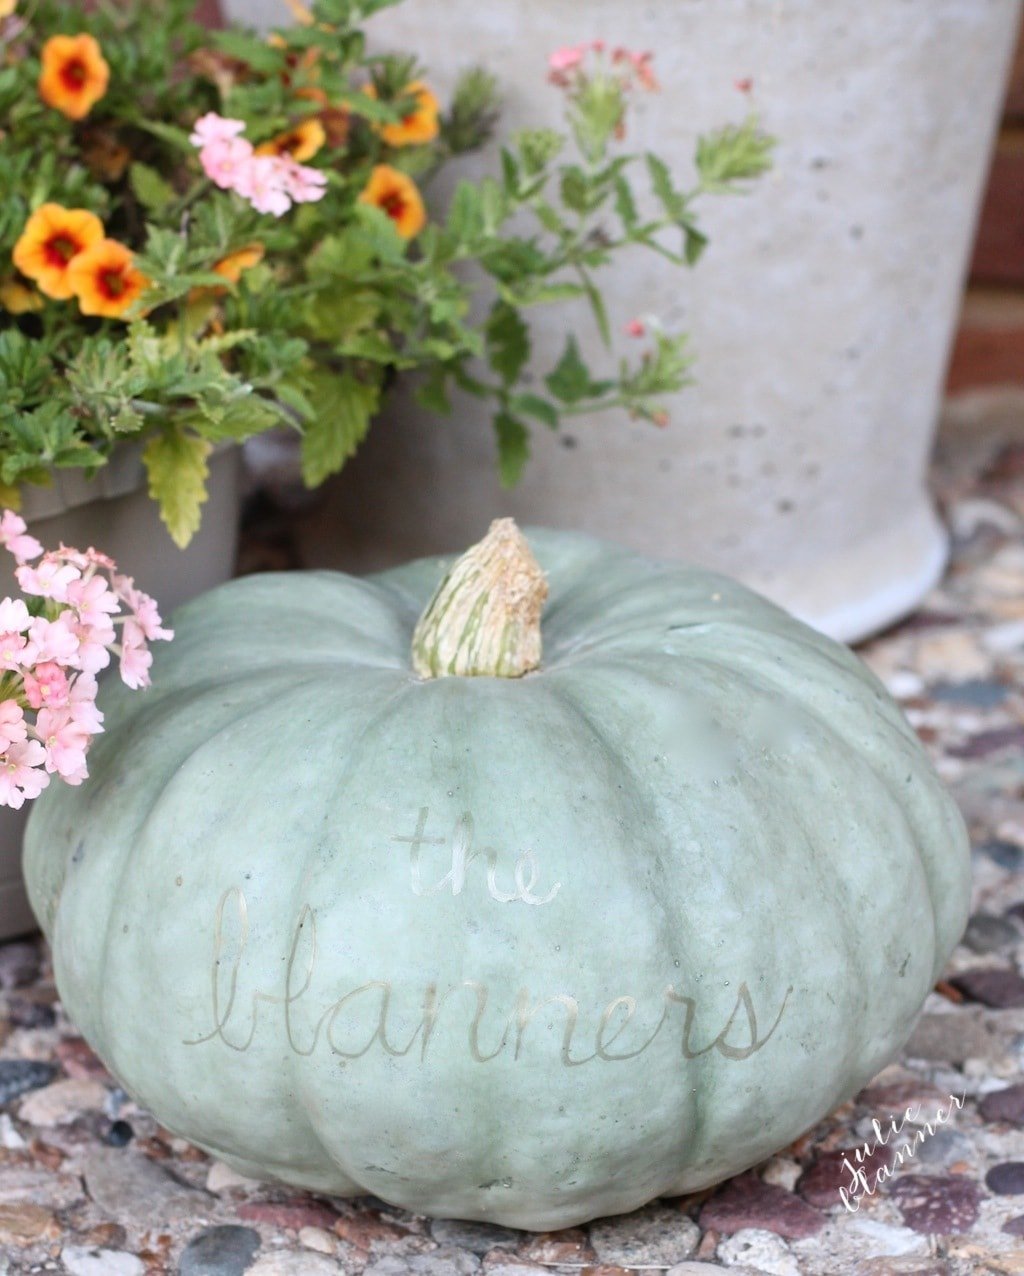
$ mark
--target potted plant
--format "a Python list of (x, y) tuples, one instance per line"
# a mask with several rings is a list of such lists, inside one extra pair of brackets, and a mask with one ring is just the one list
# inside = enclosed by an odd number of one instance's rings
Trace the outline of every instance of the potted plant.
[[(495, 121), (495, 81), (479, 69), (462, 76), (443, 105), (410, 56), (369, 51), (360, 22), (387, 1), (322, 0), (268, 39), (237, 31), (207, 32), (190, 20), (191, 0), (71, 9), (53, 0), (6, 6), (0, 25), (0, 392), (0, 498), (22, 508), (34, 531), (59, 541), (101, 542), (170, 605), (227, 576), (233, 560), (238, 443), (270, 429), (292, 429), (300, 443), (303, 478), (312, 486), (339, 470), (360, 444), (399, 377), (436, 413), (448, 409), (453, 388), (486, 403), (502, 482), (515, 483), (527, 459), (531, 426), (557, 427), (561, 418), (614, 407), (647, 424), (665, 422), (663, 399), (686, 383), (685, 336), (648, 325), (638, 354), (606, 368), (584, 362), (576, 336), (563, 333), (537, 376), (531, 357), (533, 314), (570, 296), (585, 299), (605, 336), (623, 317), (609, 314), (598, 285), (609, 263), (637, 252), (677, 266), (695, 263), (704, 244), (695, 202), (700, 193), (741, 189), (768, 167), (771, 144), (752, 115), (703, 137), (698, 149), (700, 176), (692, 191), (680, 190), (659, 157), (619, 151), (627, 105), (654, 85), (649, 57), (624, 47), (573, 46), (555, 58), (565, 108), (563, 129), (522, 129), (504, 150), (493, 174), (458, 184), (444, 213), (428, 219), (422, 190), (447, 161), (484, 143)], [(7, 824), (5, 888), (13, 899), (20, 828)], [(653, 189), (654, 209), (640, 212), (636, 175)]]
[[(443, 90), (469, 58), (501, 70), (505, 130), (560, 118), (560, 93), (544, 86), (537, 52), (595, 35), (657, 50), (661, 94), (639, 101), (634, 137), (659, 151), (680, 183), (691, 180), (694, 137), (741, 92), (751, 97), (779, 145), (772, 177), (759, 189), (756, 218), (731, 203), (717, 203), (706, 219), (715, 245), (681, 294), (678, 276), (650, 258), (616, 274), (608, 286), (609, 310), (699, 324), (697, 384), (673, 410), (673, 427), (653, 437), (618, 419), (587, 419), (561, 436), (540, 436), (535, 461), (508, 499), (490, 475), (484, 420), (474, 402), (463, 401), (448, 432), (439, 431), (415, 404), (404, 405), (336, 485), (331, 530), (354, 564), (399, 561), (416, 541), (421, 549), (445, 549), (465, 543), (488, 516), (511, 511), (521, 522), (583, 528), (650, 553), (675, 555), (737, 574), (836, 635), (850, 640), (910, 609), (942, 571), (946, 541), (926, 492), (925, 474), (974, 222), (1020, 15), (1020, 0), (867, 0), (853, 6), (845, 0), (655, 0), (638, 8), (613, 0), (410, 0), (375, 17), (369, 30), (377, 48), (414, 45)], [(226, 14), (254, 24), (278, 21), (281, 0), (223, 0)], [(554, 343), (580, 315), (571, 301), (537, 319), (537, 344)], [(487, 150), (467, 163), (472, 175), (494, 162)], [(592, 334), (583, 350), (600, 348)]]

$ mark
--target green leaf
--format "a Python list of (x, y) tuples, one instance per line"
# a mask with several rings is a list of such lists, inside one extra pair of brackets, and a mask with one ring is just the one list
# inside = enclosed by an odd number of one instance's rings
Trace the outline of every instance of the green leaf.
[(562, 403), (573, 404), (590, 397), (592, 382), (590, 374), (580, 355), (575, 336), (569, 336), (563, 353), (557, 365), (545, 379), (545, 383), (552, 394)]
[(510, 401), (510, 408), (515, 412), (530, 416), (552, 429), (558, 429), (559, 420), (556, 408), (547, 400), (531, 393), (524, 393), (513, 397)]
[(143, 460), (147, 471), (150, 497), (158, 502), (161, 517), (176, 544), (184, 550), (200, 525), (202, 505), (207, 498), (206, 481), (208, 474), (207, 460), (213, 445), (207, 440), (175, 427), (154, 435), (144, 449)]
[(560, 187), (561, 198), (564, 204), (573, 211), (579, 213), (584, 213), (588, 211), (590, 204), (590, 194), (588, 181), (582, 170), (577, 166), (568, 166), (563, 170)]
[(756, 116), (751, 115), (739, 126), (729, 125), (699, 139), (696, 154), (696, 165), (703, 189), (713, 193), (731, 193), (737, 189), (737, 184), (758, 177), (770, 169), (775, 140), (761, 131)]
[(625, 178), (617, 176), (615, 180), (615, 203), (616, 211), (627, 233), (635, 228), (639, 219), (631, 188)]
[(703, 254), (708, 244), (708, 237), (692, 225), (685, 225), (684, 230), (684, 256), (688, 265), (695, 265)]
[(463, 180), (456, 187), (449, 209), (446, 227), (460, 245), (471, 243), (482, 233), (484, 220), (481, 193), (479, 187), (470, 182)]
[(529, 357), (530, 343), (528, 330), (518, 312), (509, 304), (499, 301), (492, 308), (485, 326), (486, 351), (489, 365), (499, 375), (506, 386), (516, 382)]
[(658, 156), (648, 153), (645, 157), (653, 191), (670, 220), (678, 221), (686, 214), (686, 198), (675, 189), (669, 168)]
[(340, 470), (365, 436), (379, 401), (380, 391), (378, 383), (359, 381), (351, 372), (335, 373), (319, 366), (310, 373), (307, 395), (316, 413), (304, 426), (301, 463), (303, 479), (308, 487), (316, 487), (331, 474)]
[(239, 30), (224, 30), (213, 33), (212, 40), (215, 47), (230, 57), (241, 60), (257, 71), (270, 74), (280, 71), (284, 64), (282, 52), (258, 37)]
[(523, 423), (506, 411), (501, 411), (494, 417), (494, 426), (497, 438), (500, 482), (503, 487), (510, 488), (516, 485), (520, 478), (526, 462), (529, 458), (529, 432)]
[(160, 121), (137, 118), (132, 122), (138, 127), (158, 138), (182, 153), (195, 154), (195, 149), (189, 139), (189, 135), (187, 131)]
[(137, 199), (148, 211), (155, 212), (163, 210), (174, 199), (174, 192), (172, 188), (157, 171), (145, 164), (138, 162), (132, 164), (129, 176), (131, 187)]

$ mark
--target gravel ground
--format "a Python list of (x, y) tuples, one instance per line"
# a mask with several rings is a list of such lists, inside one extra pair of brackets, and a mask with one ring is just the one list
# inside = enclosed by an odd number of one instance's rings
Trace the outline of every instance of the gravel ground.
[[(969, 1273), (1024, 1273), (1024, 407), (1016, 397), (964, 403), (949, 413), (934, 477), (955, 541), (948, 575), (913, 618), (862, 648), (861, 653), (898, 698), (964, 810), (974, 841), (975, 895), (971, 923), (903, 1056), (853, 1100), (763, 1166), (706, 1194), (656, 1203), (637, 1214), (541, 1237), (478, 1224), (425, 1220), (371, 1200), (336, 1202), (249, 1182), (164, 1130), (125, 1096), (60, 1011), (43, 943), (32, 939), (0, 946), (0, 1273), (67, 1272), (75, 1276), (135, 1276), (172, 1271), (188, 1276), (337, 1276), (341, 1272), (374, 1276), (515, 1276), (665, 1270), (683, 1276), (723, 1270), (784, 1276), (965, 1276)], [(915, 1104), (918, 1120), (906, 1122), (898, 1138), (915, 1141), (916, 1150), (890, 1182), (851, 1214), (839, 1200), (844, 1150), (872, 1138), (871, 1122), (900, 1116)], [(315, 510), (294, 522), (257, 517), (247, 536), (242, 560), (249, 568), (301, 564), (303, 538), (315, 532)], [(952, 1093), (967, 1099), (923, 1141), (914, 1135)]]

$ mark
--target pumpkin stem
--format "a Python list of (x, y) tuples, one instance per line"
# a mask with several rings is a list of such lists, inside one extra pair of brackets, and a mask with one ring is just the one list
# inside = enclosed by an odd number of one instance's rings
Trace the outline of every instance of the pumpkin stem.
[(486, 536), (462, 555), (448, 571), (417, 624), (412, 639), (413, 668), (421, 677), (462, 676), (519, 677), (537, 668), (541, 658), (540, 614), (548, 592), (547, 581), (523, 535), (512, 518), (494, 519)]

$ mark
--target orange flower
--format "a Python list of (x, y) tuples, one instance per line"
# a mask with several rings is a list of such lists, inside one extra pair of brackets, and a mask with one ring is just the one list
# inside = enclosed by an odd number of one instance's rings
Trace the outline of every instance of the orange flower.
[(253, 243), (225, 256), (212, 267), (213, 272), (221, 276), (231, 283), (239, 283), (242, 272), (259, 263), (264, 255), (264, 246), (259, 243)]
[(102, 240), (104, 235), (102, 223), (93, 213), (82, 209), (66, 209), (54, 203), (45, 203), (30, 216), (13, 250), (13, 263), (24, 275), (33, 280), (46, 296), (60, 300), (72, 297), (73, 291), (68, 278), (70, 265), (75, 258)]
[(9, 313), (16, 315), (37, 311), (43, 307), (43, 300), (39, 293), (17, 280), (11, 278), (0, 282), (0, 306)]
[(72, 263), (68, 273), (69, 281), (83, 314), (106, 317), (121, 317), (149, 285), (149, 281), (134, 265), (133, 255), (127, 247), (112, 239), (102, 239), (97, 243), (77, 256)]
[(110, 72), (97, 41), (87, 33), (75, 36), (56, 35), (47, 40), (42, 49), (42, 70), (38, 84), (38, 90), (43, 101), (73, 120), (82, 120), (104, 95), (108, 87)]
[[(415, 103), (411, 111), (397, 122), (377, 126), (380, 135), (386, 144), (395, 148), (429, 142), (437, 136), (439, 131), (439, 104), (437, 98), (422, 81), (414, 81), (404, 87), (399, 95), (400, 99), (413, 98)], [(367, 94), (376, 100), (377, 94), (376, 87), (371, 83), (364, 88)]]
[(326, 142), (326, 132), (319, 120), (312, 118), (301, 121), (291, 129), (254, 148), (257, 155), (270, 155), (275, 156), (288, 155), (297, 162), (304, 162), (316, 154)]
[(393, 220), (400, 235), (407, 239), (412, 238), (422, 229), (426, 221), (426, 212), (419, 192), (415, 184), (407, 175), (388, 165), (378, 165), (373, 169), (369, 182), (359, 197), (359, 201), (379, 208)]

